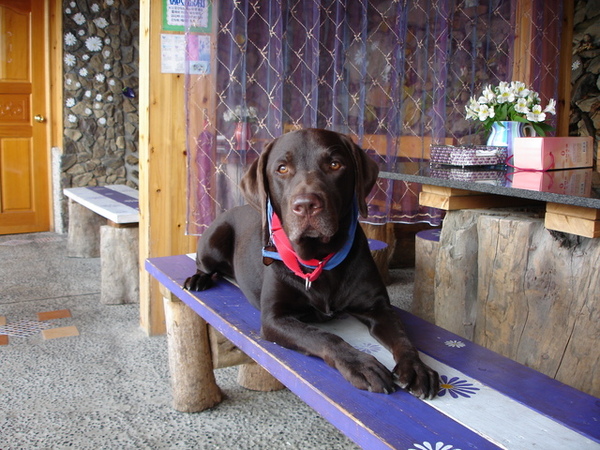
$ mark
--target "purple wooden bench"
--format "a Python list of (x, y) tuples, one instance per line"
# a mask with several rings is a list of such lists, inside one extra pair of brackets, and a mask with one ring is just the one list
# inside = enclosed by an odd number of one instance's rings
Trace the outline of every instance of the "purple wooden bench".
[[(424, 359), (439, 371), (443, 382), (439, 397), (425, 402), (401, 390), (389, 395), (371, 393), (354, 388), (336, 371), (319, 359), (301, 354), (260, 338), (259, 312), (249, 304), (239, 289), (226, 280), (219, 280), (217, 286), (204, 292), (192, 292), (181, 289), (184, 280), (195, 271), (195, 262), (189, 255), (147, 259), (146, 270), (162, 284), (164, 296), (171, 295), (190, 307), (190, 314), (203, 319), (351, 439), (364, 448), (439, 449), (494, 448), (529, 449), (533, 447), (546, 448), (600, 448), (600, 400), (570, 387), (488, 350), (403, 311), (399, 310), (410, 337), (419, 349)], [(391, 355), (369, 336), (363, 326), (351, 317), (323, 326), (346, 339), (352, 345), (377, 357), (385, 364), (392, 364)], [(174, 337), (169, 330), (169, 353), (179, 351), (176, 347), (188, 345), (185, 336)], [(212, 359), (206, 358), (200, 365), (212, 373)], [(200, 353), (197, 348), (187, 354)]]

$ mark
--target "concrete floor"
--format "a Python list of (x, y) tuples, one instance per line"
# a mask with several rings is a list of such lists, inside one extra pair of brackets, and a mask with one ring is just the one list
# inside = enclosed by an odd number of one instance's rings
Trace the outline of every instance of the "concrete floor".
[[(41, 233), (34, 234), (0, 236), (0, 319), (27, 336), (8, 335), (8, 344), (0, 346), (0, 449), (263, 449), (356, 449), (353, 443), (288, 390), (266, 393), (249, 391), (236, 384), (237, 368), (216, 370), (217, 382), (227, 398), (212, 410), (194, 414), (178, 413), (171, 408), (166, 341), (164, 336), (148, 338), (138, 326), (138, 305), (100, 305), (100, 259), (66, 258), (66, 235)], [(389, 288), (396, 305), (406, 307), (410, 302), (412, 291), (412, 270), (393, 271), (394, 284)], [(40, 328), (76, 330), (77, 335), (48, 339), (42, 337)], [(71, 316), (40, 322), (36, 313), (68, 309)]]

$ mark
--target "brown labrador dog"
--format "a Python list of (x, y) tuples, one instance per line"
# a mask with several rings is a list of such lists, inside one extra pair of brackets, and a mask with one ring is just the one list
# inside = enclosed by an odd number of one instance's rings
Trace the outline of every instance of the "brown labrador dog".
[[(288, 348), (319, 357), (335, 368), (356, 388), (387, 393), (395, 390), (394, 379), (417, 397), (433, 398), (439, 390), (439, 375), (421, 361), (416, 349), (408, 339), (400, 319), (391, 306), (386, 288), (371, 255), (366, 237), (358, 223), (358, 215), (367, 216), (366, 198), (376, 181), (379, 167), (349, 138), (335, 132), (317, 129), (306, 129), (288, 133), (278, 138), (266, 147), (258, 160), (251, 165), (241, 182), (242, 191), (249, 204), (232, 209), (220, 215), (199, 240), (197, 254), (197, 273), (186, 280), (185, 289), (202, 290), (211, 287), (215, 274), (234, 277), (249, 301), (261, 311), (261, 331), (264, 338)], [(356, 350), (340, 338), (309, 324), (330, 319), (342, 313), (349, 313), (367, 325), (372, 335), (393, 353), (396, 365), (392, 373), (372, 356)]]

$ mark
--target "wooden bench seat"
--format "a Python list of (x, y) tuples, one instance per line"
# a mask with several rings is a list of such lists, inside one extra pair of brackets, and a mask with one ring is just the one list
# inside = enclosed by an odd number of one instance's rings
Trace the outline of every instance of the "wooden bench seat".
[(139, 218), (138, 191), (125, 185), (109, 185), (107, 186), (81, 187), (64, 189), (64, 193), (69, 199), (69, 221), (67, 251), (68, 257), (101, 257), (101, 301), (106, 304), (139, 303), (139, 231), (138, 226)]
[[(181, 301), (188, 305), (189, 314), (203, 319), (351, 439), (364, 448), (442, 448), (441, 442), (449, 449), (484, 448), (528, 449), (533, 448), (600, 448), (600, 400), (560, 383), (526, 367), (485, 349), (403, 311), (399, 310), (411, 338), (427, 362), (437, 369), (442, 377), (443, 384), (440, 396), (433, 400), (423, 401), (401, 390), (390, 395), (374, 394), (354, 388), (334, 369), (326, 365), (322, 360), (287, 349), (261, 338), (259, 312), (249, 304), (239, 289), (226, 280), (219, 280), (217, 286), (204, 292), (192, 292), (181, 289), (184, 280), (195, 271), (195, 261), (188, 255), (147, 259), (146, 270), (173, 296), (166, 302)], [(371, 338), (362, 324), (349, 317), (322, 325), (356, 347), (372, 354), (389, 366), (394, 364), (390, 354)], [(188, 349), (187, 354), (200, 355), (199, 366), (213, 368), (210, 354), (200, 349)], [(183, 336), (176, 342), (171, 335), (173, 324), (168, 324), (170, 353), (177, 350), (174, 346), (190, 345)], [(199, 396), (212, 386), (195, 387)]]

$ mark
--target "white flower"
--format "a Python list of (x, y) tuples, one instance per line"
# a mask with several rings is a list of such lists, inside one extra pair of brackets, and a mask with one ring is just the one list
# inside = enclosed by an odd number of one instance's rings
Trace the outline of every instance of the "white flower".
[(109, 45), (111, 41), (110, 38), (106, 37), (104, 41), (106, 45)]
[(449, 347), (457, 348), (461, 348), (465, 347), (465, 343), (459, 340), (447, 340), (449, 341), (445, 341), (445, 345)]
[(93, 36), (86, 39), (85, 44), (89, 51), (96, 52), (101, 50), (102, 48), (102, 40), (97, 36)]
[(114, 0), (106, 0), (106, 5), (111, 6), (114, 4)]
[(71, 114), (69, 114), (68, 117), (68, 121), (71, 123), (76, 123), (77, 121), (77, 117), (75, 115)]
[(85, 35), (85, 31), (83, 30), (79, 30), (78, 33), (79, 36), (83, 36)]
[(116, 83), (114, 79), (110, 79), (112, 80), (109, 80), (108, 84), (111, 86), (115, 86)]
[(581, 61), (579, 60), (577, 60), (573, 62), (571, 66), (572, 70), (576, 70), (577, 69), (581, 66)]
[(104, 18), (100, 17), (93, 20), (93, 21), (98, 28), (103, 29), (110, 24)]
[(84, 95), (88, 98), (90, 98), (92, 93), (91, 92), (90, 90), (87, 90)]
[(100, 125), (105, 125), (106, 123), (106, 118), (102, 117), (98, 119), (98, 121)]
[(108, 71), (111, 70), (111, 65), (109, 64), (105, 64), (104, 66), (104, 70)]
[(103, 56), (107, 58), (111, 56), (110, 50), (105, 50), (103, 54), (105, 55)]
[(70, 78), (66, 80), (66, 84), (70, 86), (72, 83), (72, 78), (71, 80)]
[(93, 112), (92, 111), (90, 108), (86, 108), (84, 111), (84, 113), (87, 115), (89, 115)]
[(94, 3), (91, 7), (92, 12), (98, 12), (100, 8), (99, 8), (98, 4)]
[(65, 11), (66, 14), (71, 14), (71, 12), (72, 12), (70, 8), (66, 8)]
[(527, 114), (529, 111), (528, 103), (526, 98), (519, 98), (516, 103), (515, 106), (515, 111), (516, 111), (523, 114)]
[(64, 63), (68, 66), (74, 66), (76, 62), (76, 59), (74, 55), (72, 54), (67, 53), (64, 57)]
[(76, 103), (74, 98), (68, 98), (65, 103), (67, 107), (72, 108), (75, 104)]
[(556, 109), (555, 111), (556, 106), (556, 102), (555, 99), (550, 99), (549, 103), (548, 104), (544, 110), (544, 112), (549, 113), (555, 115), (556, 113)]
[(531, 110), (526, 116), (527, 120), (534, 122), (542, 122), (546, 119), (546, 115), (542, 110), (542, 109), (541, 105), (534, 105), (531, 109)]
[(70, 32), (69, 32), (64, 35), (64, 41), (66, 46), (71, 46), (77, 43), (77, 38)]
[(81, 68), (79, 71), (79, 75), (83, 77), (86, 77), (88, 74), (88, 70), (85, 68)]
[(107, 97), (107, 101), (109, 102), (112, 102), (114, 98), (112, 95), (110, 95)]
[(478, 117), (480, 121), (484, 121), (489, 118), (494, 118), (495, 114), (495, 113), (494, 109), (485, 104), (481, 104), (478, 111)]
[(74, 8), (78, 5), (75, 4), (77, 3), (73, 1), (73, 2), (70, 3), (70, 5), (73, 9)]
[(81, 84), (82, 83), (78, 82), (74, 85), (78, 88), (82, 87), (81, 86)]
[(85, 17), (81, 13), (77, 13), (73, 16), (73, 20), (79, 25), (83, 25), (86, 21)]
[(100, 73), (95, 76), (96, 81), (100, 82), (104, 82), (105, 80), (105, 75)]
[(413, 444), (415, 448), (409, 450), (416, 450), (414, 449), (421, 450), (460, 450), (456, 448), (455, 448), (451, 445), (447, 444), (442, 443), (444, 442), (438, 442), (434, 445), (426, 441), (421, 444)]
[(98, 110), (101, 109), (102, 109), (102, 104), (100, 103), (94, 103), (94, 109)]
[(88, 61), (90, 58), (90, 56), (88, 54), (84, 54), (83, 56), (82, 54), (82, 58), (84, 61)]
[(97, 94), (95, 98), (97, 102), (98, 100), (99, 102), (102, 101), (102, 96), (101, 94)]

